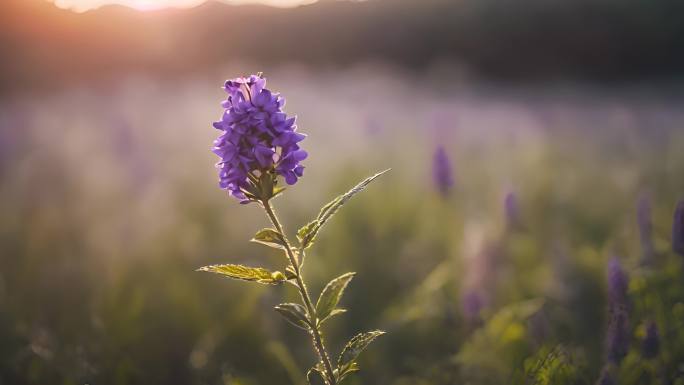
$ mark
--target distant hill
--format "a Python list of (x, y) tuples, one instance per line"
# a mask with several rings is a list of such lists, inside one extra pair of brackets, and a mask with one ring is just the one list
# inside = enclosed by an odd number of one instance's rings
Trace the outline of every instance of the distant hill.
[(372, 0), (361, 2), (327, 0), (299, 8), (283, 9), (255, 5), (235, 6), (211, 2), (189, 10), (167, 10), (145, 13), (117, 6), (109, 6), (81, 14), (63, 10), (41, 0), (3, 0), (0, 10), (0, 85), (6, 90), (18, 87), (30, 87), (79, 79), (94, 79), (113, 76), (130, 71), (152, 71), (164, 74), (175, 74), (202, 70), (238, 59), (268, 63), (299, 62), (311, 65), (341, 66), (365, 60), (380, 60), (411, 69), (420, 69), (438, 59), (453, 59), (480, 76), (497, 79), (532, 80), (553, 78), (615, 80), (680, 78), (684, 64), (684, 1), (678, 0)]

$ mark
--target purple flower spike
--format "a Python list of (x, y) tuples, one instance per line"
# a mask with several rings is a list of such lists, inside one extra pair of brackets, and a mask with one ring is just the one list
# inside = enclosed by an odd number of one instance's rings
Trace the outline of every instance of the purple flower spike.
[(518, 201), (517, 196), (514, 192), (508, 192), (504, 199), (504, 207), (506, 219), (507, 224), (509, 228), (518, 227), (520, 224), (520, 213)]
[(608, 264), (608, 296), (609, 306), (611, 309), (618, 308), (627, 308), (627, 293), (629, 281), (627, 274), (623, 270), (617, 257), (613, 257)]
[(672, 248), (674, 252), (684, 257), (684, 200), (680, 200), (675, 210), (673, 221), (672, 230)]
[(441, 195), (446, 196), (454, 183), (451, 166), (448, 156), (445, 150), (442, 146), (439, 146), (434, 153), (433, 162), (433, 176), (434, 182)]
[(483, 300), (480, 295), (477, 291), (471, 289), (465, 292), (462, 298), (462, 309), (464, 316), (468, 322), (472, 322), (476, 321), (480, 318), (480, 313), (484, 305)]
[(611, 363), (619, 364), (626, 355), (629, 348), (629, 338), (628, 317), (625, 309), (615, 309), (612, 314), (610, 323), (607, 332), (606, 348), (607, 358)]
[(267, 173), (283, 177), (288, 184), (294, 184), (303, 174), (304, 167), (299, 163), (307, 157), (307, 153), (299, 148), (299, 144), (307, 135), (298, 132), (294, 117), (289, 117), (281, 110), (285, 103), (284, 98), (266, 88), (266, 79), (257, 74), (244, 78), (237, 78), (226, 81), (224, 88), (229, 95), (222, 105), (225, 109), (222, 119), (212, 125), (223, 133), (215, 140), (212, 150), (221, 160), (216, 164), (219, 171), (219, 187), (227, 190), (243, 203), (248, 203), (252, 198), (245, 194), (253, 187), (254, 180)]

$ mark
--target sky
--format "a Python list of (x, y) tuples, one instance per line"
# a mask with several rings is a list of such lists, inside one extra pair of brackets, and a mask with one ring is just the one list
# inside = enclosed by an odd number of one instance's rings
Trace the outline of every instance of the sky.
[[(78, 12), (83, 12), (103, 6), (103, 5), (114, 4), (122, 5), (143, 11), (159, 9), (170, 7), (184, 8), (196, 6), (209, 0), (52, 0), (58, 7), (72, 10)], [(219, 0), (227, 3), (236, 4), (258, 3), (281, 7), (288, 7), (312, 3), (317, 0)]]

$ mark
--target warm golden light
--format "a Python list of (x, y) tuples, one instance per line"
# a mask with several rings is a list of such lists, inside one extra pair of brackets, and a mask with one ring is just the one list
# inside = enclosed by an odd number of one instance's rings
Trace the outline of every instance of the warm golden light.
[[(51, 0), (56, 5), (61, 8), (68, 9), (78, 12), (83, 12), (101, 7), (101, 6), (114, 4), (126, 6), (137, 10), (146, 11), (168, 8), (188, 8), (196, 6), (208, 1), (209, 0)], [(315, 2), (317, 0), (219, 0), (230, 4), (262, 4), (279, 7), (291, 7)]]

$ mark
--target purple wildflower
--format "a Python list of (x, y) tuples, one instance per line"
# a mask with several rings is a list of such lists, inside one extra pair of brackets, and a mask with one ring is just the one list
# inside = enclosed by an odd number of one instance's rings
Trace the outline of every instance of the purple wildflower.
[(643, 357), (649, 359), (655, 358), (659, 354), (660, 340), (659, 335), (656, 323), (650, 320), (646, 327), (646, 334), (643, 340), (641, 349)]
[(286, 99), (264, 87), (267, 80), (259, 75), (252, 75), (246, 78), (238, 78), (226, 81), (224, 88), (229, 96), (222, 104), (225, 110), (221, 120), (212, 125), (223, 132), (214, 142), (213, 152), (222, 159), (217, 163), (220, 180), (220, 187), (227, 190), (244, 204), (252, 200), (247, 195), (258, 178), (267, 173), (282, 176), (288, 184), (294, 184), (303, 174), (304, 167), (299, 163), (307, 157), (307, 153), (299, 148), (299, 143), (307, 136), (296, 131), (295, 117), (288, 117), (282, 110)]
[(448, 192), (454, 183), (450, 161), (446, 152), (442, 146), (439, 146), (434, 153), (433, 162), (433, 176), (434, 182), (441, 195), (446, 196)]
[(642, 248), (642, 260), (645, 264), (649, 264), (652, 260), (654, 252), (652, 237), (651, 203), (650, 199), (646, 196), (642, 196), (637, 203), (637, 224), (638, 224), (640, 240)]
[(613, 257), (609, 262), (608, 267), (608, 301), (610, 316), (610, 321), (607, 332), (606, 347), (607, 358), (610, 362), (619, 363), (627, 353), (629, 345), (628, 310), (627, 295), (629, 281), (617, 258)]
[(620, 307), (625, 308), (627, 307), (627, 294), (629, 279), (627, 275), (622, 268), (617, 257), (613, 257), (608, 264), (608, 297), (609, 305), (611, 309)]
[(514, 192), (508, 192), (504, 199), (504, 207), (507, 225), (510, 227), (516, 227), (520, 225), (520, 217), (519, 206), (517, 196)]
[(674, 252), (684, 256), (684, 199), (679, 201), (674, 214), (672, 229), (672, 248)]
[(611, 362), (618, 364), (627, 354), (629, 346), (629, 338), (628, 319), (626, 309), (621, 308), (612, 310), (611, 318), (607, 332), (606, 347), (607, 359)]
[(476, 291), (471, 289), (465, 292), (462, 298), (462, 310), (464, 315), (468, 322), (474, 322), (479, 320), (480, 313), (484, 305), (483, 300), (480, 294)]

